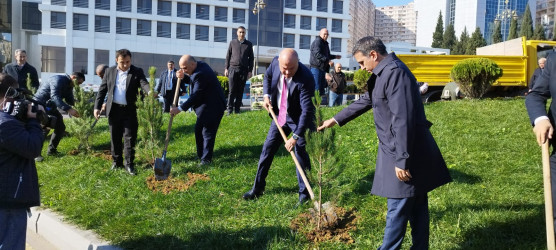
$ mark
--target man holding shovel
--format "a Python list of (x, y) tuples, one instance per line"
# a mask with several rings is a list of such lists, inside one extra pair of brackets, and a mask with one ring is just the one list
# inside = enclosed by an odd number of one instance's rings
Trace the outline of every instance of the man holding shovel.
[(195, 135), (197, 151), (197, 155), (200, 161), (200, 165), (209, 165), (212, 161), (215, 141), (218, 128), (226, 107), (224, 95), (222, 88), (214, 72), (209, 65), (201, 61), (196, 61), (194, 57), (189, 55), (185, 55), (180, 58), (179, 64), (180, 68), (176, 73), (177, 78), (184, 78), (186, 73), (189, 77), (192, 85), (190, 96), (187, 100), (178, 107), (172, 107), (170, 111), (171, 115), (176, 115), (183, 111), (193, 108), (197, 116), (197, 120), (195, 126)]
[[(304, 136), (307, 129), (315, 130), (315, 108), (310, 99), (314, 96), (315, 86), (315, 82), (310, 70), (300, 62), (296, 51), (292, 49), (287, 48), (282, 50), (279, 56), (274, 58), (266, 72), (263, 83), (264, 101), (263, 107), (269, 112), (273, 111), (277, 116), (278, 125), (273, 121), (272, 120), (259, 160), (257, 172), (254, 184), (251, 190), (243, 195), (243, 199), (250, 200), (262, 195), (266, 185), (266, 178), (274, 157), (279, 148), (284, 142), (279, 130), (278, 126), (282, 128), (287, 136), (293, 131), (292, 137), (287, 140), (285, 147), (289, 151), (295, 148), (295, 154), (301, 166), (305, 170), (310, 170), (310, 161), (309, 156), (305, 149), (306, 143)], [(299, 190), (299, 201), (298, 205), (303, 203), (309, 199), (309, 191), (301, 177), (299, 171), (297, 171)]]

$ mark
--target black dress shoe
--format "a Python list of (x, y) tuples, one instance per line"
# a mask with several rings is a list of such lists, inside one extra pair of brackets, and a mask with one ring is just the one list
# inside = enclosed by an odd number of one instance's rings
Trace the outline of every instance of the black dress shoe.
[(304, 197), (300, 199), (297, 203), (294, 208), (297, 208), (302, 206), (308, 202), (309, 200), (309, 198), (305, 197)]
[(133, 166), (125, 166), (125, 170), (131, 175), (136, 175), (135, 170)]
[(116, 170), (118, 168), (123, 168), (123, 165), (117, 164), (118, 163), (113, 163), (111, 167), (111, 170)]
[(201, 160), (199, 164), (199, 166), (204, 166), (209, 165), (213, 162), (212, 161), (208, 160)]
[(254, 190), (250, 190), (250, 191), (246, 193), (243, 195), (243, 199), (248, 200), (252, 200), (259, 197), (263, 195), (263, 194), (262, 190), (261, 192), (255, 192)]

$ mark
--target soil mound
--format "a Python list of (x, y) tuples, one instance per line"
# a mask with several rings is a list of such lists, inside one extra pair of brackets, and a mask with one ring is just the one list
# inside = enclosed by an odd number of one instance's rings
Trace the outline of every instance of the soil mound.
[(322, 212), (321, 218), (321, 228), (317, 229), (318, 215), (318, 211), (312, 209), (308, 212), (300, 214), (297, 218), (293, 219), (290, 225), (290, 228), (305, 235), (308, 240), (314, 243), (328, 241), (336, 241), (350, 244), (355, 242), (348, 232), (356, 230), (357, 215), (355, 209), (347, 210), (341, 207), (331, 207)]
[(205, 174), (189, 173), (188, 171), (187, 176), (187, 180), (177, 179), (170, 175), (166, 180), (157, 181), (154, 175), (147, 177), (146, 181), (148, 188), (154, 192), (161, 192), (164, 194), (168, 194), (174, 191), (182, 192), (187, 190), (194, 185), (198, 181), (206, 180), (210, 180), (209, 176)]

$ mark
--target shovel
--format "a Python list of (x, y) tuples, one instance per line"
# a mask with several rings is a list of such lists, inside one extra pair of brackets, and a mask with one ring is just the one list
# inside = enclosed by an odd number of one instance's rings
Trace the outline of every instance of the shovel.
[(543, 172), (544, 186), (545, 208), (546, 225), (547, 245), (547, 249), (552, 250), (556, 249), (555, 248), (554, 221), (553, 216), (553, 205), (551, 189), (550, 159), (549, 158), (549, 144), (547, 140), (542, 146), (542, 154)]
[[(163, 152), (161, 158), (156, 158), (154, 164), (155, 179), (158, 181), (165, 180), (168, 178), (171, 168), (171, 161), (166, 158), (167, 150), (169, 142), (171, 129), (174, 115), (170, 114), (170, 118), (165, 140), (165, 144)], [(179, 92), (181, 83), (181, 79), (178, 78), (176, 89), (173, 102), (172, 107), (177, 107), (178, 101)]]

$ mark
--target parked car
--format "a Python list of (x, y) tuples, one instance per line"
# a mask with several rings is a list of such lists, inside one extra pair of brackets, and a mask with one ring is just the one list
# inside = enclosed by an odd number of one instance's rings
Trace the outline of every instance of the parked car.
[(244, 90), (242, 100), (242, 105), (245, 106), (251, 106), (251, 100), (250, 85), (250, 81), (247, 81)]

